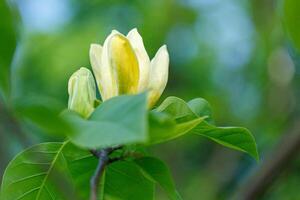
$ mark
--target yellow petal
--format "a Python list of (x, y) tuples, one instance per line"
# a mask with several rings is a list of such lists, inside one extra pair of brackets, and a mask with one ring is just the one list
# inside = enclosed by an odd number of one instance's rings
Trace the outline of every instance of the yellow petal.
[(134, 50), (138, 60), (140, 76), (139, 77), (139, 82), (138, 91), (141, 92), (146, 90), (148, 85), (149, 80), (150, 60), (148, 55), (145, 49), (142, 37), (141, 37), (136, 28), (133, 28), (127, 35), (127, 37), (131, 44)]
[(120, 34), (116, 34), (111, 37), (109, 47), (109, 56), (111, 63), (113, 75), (117, 80), (118, 92), (120, 94), (133, 94), (137, 93), (138, 89), (139, 77), (139, 68), (137, 59), (135, 54), (130, 44), (130, 43), (126, 37)]

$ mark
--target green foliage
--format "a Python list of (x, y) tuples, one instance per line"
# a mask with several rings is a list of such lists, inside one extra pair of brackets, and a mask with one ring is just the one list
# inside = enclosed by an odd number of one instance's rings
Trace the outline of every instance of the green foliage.
[(299, 51), (300, 49), (300, 17), (299, 13), (300, 3), (298, 0), (285, 0), (284, 3), (284, 14), (283, 18), (285, 26), (286, 29), (290, 38), (293, 42), (293, 44)]
[(109, 100), (104, 102), (94, 110), (88, 121), (75, 114), (69, 113), (67, 115), (75, 131), (70, 134), (70, 140), (79, 146), (86, 148), (101, 148), (115, 145), (135, 143), (145, 142), (147, 139), (147, 114), (146, 93), (136, 95), (127, 95), (115, 97)]
[[(195, 128), (192, 132), (199, 135), (204, 136), (226, 147), (234, 149), (239, 151), (246, 152), (258, 161), (259, 157), (255, 140), (251, 133), (246, 128), (238, 127), (217, 127), (211, 124), (206, 121), (204, 121)], [(211, 119), (211, 115), (210, 106), (205, 100), (201, 99), (195, 99), (188, 102), (189, 107), (191, 108), (196, 115), (201, 116), (208, 114), (210, 115), (208, 119)]]
[(150, 122), (149, 129), (150, 127), (149, 134), (150, 139), (148, 143), (153, 144), (163, 142), (176, 138), (185, 134), (202, 122), (207, 116), (199, 117), (194, 114), (190, 108), (186, 104), (184, 101), (176, 97), (169, 97), (163, 101), (161, 105), (151, 112), (150, 111), (149, 124)]
[[(147, 114), (146, 93), (142, 94), (118, 96), (102, 103), (97, 107), (88, 120), (82, 118), (76, 113), (66, 111), (63, 116), (73, 130), (68, 135), (72, 143), (68, 142), (60, 143), (45, 143), (31, 147), (20, 154), (10, 163), (4, 174), (1, 193), (3, 199), (51, 199), (55, 198), (64, 199), (87, 199), (89, 195), (89, 183), (97, 164), (97, 158), (88, 151), (80, 148), (89, 149), (110, 147), (116, 145), (139, 144), (152, 144), (160, 142), (165, 142), (191, 132), (204, 136), (225, 146), (245, 152), (258, 159), (255, 142), (251, 134), (245, 128), (219, 128), (208, 123), (211, 117), (210, 105), (204, 100), (199, 98), (187, 103), (176, 97), (169, 97), (157, 108), (149, 112), (149, 120)], [(177, 200), (181, 199), (175, 188), (170, 172), (163, 162), (153, 157), (146, 157), (139, 151), (125, 146), (127, 150), (115, 154), (113, 158), (118, 160), (108, 165), (101, 183), (102, 199), (112, 199), (137, 200), (141, 199), (150, 200), (154, 198), (154, 185), (157, 184), (161, 186), (171, 200)], [(129, 159), (135, 152), (140, 155), (138, 159)], [(40, 113), (39, 107), (29, 108), (37, 111), (32, 113)], [(33, 119), (38, 118), (32, 114)], [(127, 153), (132, 150), (132, 155)]]
[[(63, 143), (46, 143), (37, 145), (30, 148), (17, 155), (15, 159), (11, 161), (4, 174), (1, 191), (1, 199), (9, 200), (24, 199), (50, 200), (54, 198), (61, 199), (76, 199), (74, 193), (75, 189), (68, 186), (71, 186), (67, 163), (65, 159), (63, 151), (67, 144), (67, 142)], [(61, 187), (62, 185), (67, 187)]]
[[(20, 38), (17, 51), (11, 72), (13, 95), (20, 98), (16, 114), (15, 108), (6, 109), (0, 96), (0, 171), (5, 169), (7, 163), (15, 153), (26, 146), (26, 142), (50, 141), (43, 133), (59, 134), (66, 130), (62, 122), (56, 118), (57, 111), (61, 112), (62, 107), (53, 111), (53, 103), (36, 100), (30, 105), (24, 105), (24, 100), (36, 94), (54, 98), (65, 107), (67, 100), (67, 81), (72, 72), (80, 66), (89, 67), (88, 51), (90, 43), (103, 43), (105, 36), (114, 28), (124, 33), (136, 26), (143, 37), (144, 44), (152, 59), (156, 51), (164, 42), (169, 47), (171, 64), (169, 82), (164, 95), (176, 95), (186, 100), (196, 97), (200, 94), (208, 99), (213, 107), (216, 123), (209, 117), (199, 124), (209, 123), (201, 128), (204, 136), (228, 134), (236, 130), (229, 128), (224, 130), (212, 125), (245, 125), (258, 136), (260, 152), (269, 152), (272, 147), (281, 140), (283, 134), (288, 134), (291, 124), (299, 114), (299, 71), (299, 54), (289, 47), (291, 43), (299, 51), (300, 46), (299, 35), (299, 0), (267, 1), (211, 1), (207, 4), (196, 1), (163, 1), (159, 0), (147, 1), (124, 1), (120, 0), (108, 1), (83, 1), (75, 0), (52, 3), (48, 1), (22, 1), (0, 0), (0, 49), (5, 51), (0, 57), (8, 61), (11, 47), (10, 39), (16, 34), (7, 35), (11, 29), (1, 25), (12, 23), (11, 14), (2, 10), (8, 10), (7, 1), (22, 11), (23, 24), (19, 28)], [(194, 135), (181, 141), (165, 140), (169, 143), (154, 146), (155, 152), (168, 161), (180, 183), (178, 188), (186, 199), (228, 199), (237, 189), (238, 183), (252, 174), (253, 164), (249, 159), (242, 159), (238, 156), (223, 157), (228, 153), (225, 148), (221, 148), (205, 139)], [(293, 161), (285, 174), (274, 183), (263, 199), (298, 199), (297, 180), (300, 178), (297, 159)], [(150, 111), (148, 123), (152, 133), (158, 133), (157, 138), (161, 139), (159, 133), (169, 134), (177, 124), (168, 113)], [(0, 76), (1, 88), (7, 84), (9, 65), (0, 65)], [(47, 18), (43, 15), (35, 19), (32, 14), (38, 14), (41, 9), (35, 9), (42, 4), (46, 6), (55, 17)], [(41, 29), (36, 25), (46, 24), (51, 19), (47, 29)], [(95, 164), (93, 164), (87, 177), (87, 183), (94, 170)], [(291, 80), (285, 82), (285, 77), (287, 71)], [(233, 138), (226, 137), (228, 146)], [(188, 133), (195, 133), (197, 126)], [(214, 164), (217, 160), (225, 165)], [(50, 135), (55, 141), (61, 139)], [(294, 60), (294, 68), (290, 60)], [(152, 12), (156, 10), (165, 12)]]
[(10, 67), (15, 49), (16, 45), (16, 34), (14, 28), (13, 17), (9, 8), (5, 0), (0, 0), (0, 16), (2, 20), (0, 20), (0, 72), (1, 70), (0, 77), (0, 95), (2, 93), (6, 95), (8, 94), (10, 87), (10, 72), (11, 68)]
[(136, 200), (144, 199), (147, 200), (154, 200), (154, 185), (151, 181), (146, 178), (138, 167), (134, 162), (130, 161), (121, 161), (111, 164), (107, 169), (105, 177), (104, 194), (104, 199), (113, 200), (113, 199)]
[[(1, 192), (1, 199), (9, 200), (24, 199), (48, 200), (55, 199), (88, 199), (89, 191), (89, 181), (97, 164), (97, 159), (88, 152), (80, 149), (68, 142), (62, 143), (43, 143), (32, 147), (19, 154), (8, 166), (3, 177)], [(122, 161), (111, 164), (107, 169), (104, 184), (104, 195), (105, 199), (122, 199), (126, 200), (153, 199), (154, 190), (154, 186), (152, 182), (146, 178), (136, 164), (132, 161)]]
[(247, 153), (257, 160), (259, 159), (258, 156), (256, 144), (254, 139), (250, 132), (247, 129), (238, 127), (216, 127), (208, 122), (212, 122), (210, 105), (205, 100), (200, 98), (194, 99), (187, 103), (181, 99), (174, 97), (169, 97), (156, 109), (153, 112), (150, 118), (150, 142), (153, 143), (164, 142), (185, 134), (191, 132), (208, 138), (224, 146)]
[(56, 102), (51, 99), (47, 98), (40, 98), (34, 97), (36, 98), (18, 99), (14, 102), (16, 102), (14, 106), (15, 110), (23, 119), (28, 120), (32, 122), (48, 134), (56, 136), (60, 136), (60, 137), (72, 132), (72, 126), (63, 118), (58, 114), (61, 112), (62, 106), (59, 106)]
[(145, 157), (137, 159), (135, 161), (141, 168), (146, 175), (148, 177), (154, 182), (160, 185), (165, 191), (168, 195), (171, 200), (180, 200), (181, 198), (176, 190), (175, 186), (173, 182), (171, 174), (168, 168), (165, 164), (165, 163), (158, 159), (153, 157)]
[(230, 148), (247, 153), (252, 156), (252, 157), (258, 161), (259, 160), (259, 156), (257, 150), (256, 144), (254, 139), (250, 132), (246, 128), (238, 127), (217, 127), (212, 125), (205, 122), (204, 122), (191, 131), (194, 133), (198, 135), (204, 136), (226, 147)]
[[(152, 182), (145, 178), (142, 173), (138, 168), (133, 161), (120, 161), (110, 164), (106, 169), (105, 174), (102, 181), (100, 186), (102, 191), (104, 192), (104, 199), (122, 199), (127, 200), (134, 199), (153, 199), (154, 190), (154, 186)], [(88, 199), (89, 197), (90, 187), (89, 183), (97, 165), (97, 159), (87, 151), (80, 150), (75, 145), (69, 144), (64, 152), (68, 165), (75, 187), (79, 193), (80, 199)]]

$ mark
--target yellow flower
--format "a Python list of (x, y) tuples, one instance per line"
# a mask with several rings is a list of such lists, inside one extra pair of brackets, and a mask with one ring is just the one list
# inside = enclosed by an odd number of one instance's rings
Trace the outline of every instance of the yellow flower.
[(154, 58), (150, 61), (149, 57), (145, 49), (142, 38), (136, 29), (133, 29), (125, 36), (115, 30), (106, 38), (103, 47), (98, 44), (92, 44), (90, 48), (90, 60), (101, 96), (103, 101), (115, 96), (125, 94), (134, 94), (145, 91), (149, 91), (148, 99), (148, 103), (151, 108), (154, 105), (160, 97), (166, 86), (168, 78), (169, 56), (166, 46), (164, 45), (159, 49)]
[(78, 113), (84, 117), (84, 118), (88, 118), (90, 115), (94, 110), (94, 103), (96, 99), (96, 88), (93, 76), (91, 72), (86, 68), (82, 67), (74, 73), (72, 75), (69, 80), (68, 85), (68, 93), (69, 95), (68, 108)]

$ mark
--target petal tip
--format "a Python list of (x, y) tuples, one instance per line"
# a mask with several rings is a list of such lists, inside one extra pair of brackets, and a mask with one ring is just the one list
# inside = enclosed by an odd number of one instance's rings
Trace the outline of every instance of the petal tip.
[(169, 57), (168, 48), (167, 50), (167, 45), (163, 44), (165, 45), (161, 46), (157, 52), (157, 54), (163, 55), (167, 57)]
[(138, 38), (142, 40), (142, 38), (140, 34), (141, 33), (139, 33), (137, 28), (134, 28), (132, 29), (128, 32), (127, 37), (132, 38)]
[(134, 33), (132, 32), (138, 33), (138, 31), (136, 27), (134, 28), (133, 28), (128, 32), (131, 33), (131, 32)]
[(165, 44), (161, 46), (160, 49), (167, 51), (168, 49), (167, 50), (167, 45)]
[(102, 46), (98, 44), (94, 43), (91, 43), (90, 46), (90, 52), (98, 51), (102, 49)]

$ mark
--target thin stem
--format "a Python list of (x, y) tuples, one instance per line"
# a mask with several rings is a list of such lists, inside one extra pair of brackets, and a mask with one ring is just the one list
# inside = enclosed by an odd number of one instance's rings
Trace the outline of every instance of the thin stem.
[(90, 150), (90, 151), (94, 156), (98, 158), (98, 164), (94, 174), (91, 178), (90, 183), (90, 189), (91, 187), (90, 196), (90, 200), (98, 200), (98, 196), (103, 195), (98, 192), (100, 181), (104, 173), (105, 167), (111, 162), (109, 158), (109, 155), (114, 151), (122, 148), (124, 146), (118, 146), (114, 147), (111, 147), (100, 150)]
[(102, 149), (104, 150), (100, 150), (100, 151), (97, 155), (99, 159), (97, 167), (94, 174), (91, 179), (90, 185), (91, 187), (90, 200), (98, 200), (97, 198), (99, 194), (98, 195), (98, 190), (100, 181), (105, 169), (105, 167), (107, 164), (109, 160), (109, 158), (108, 156), (110, 152), (110, 149)]

